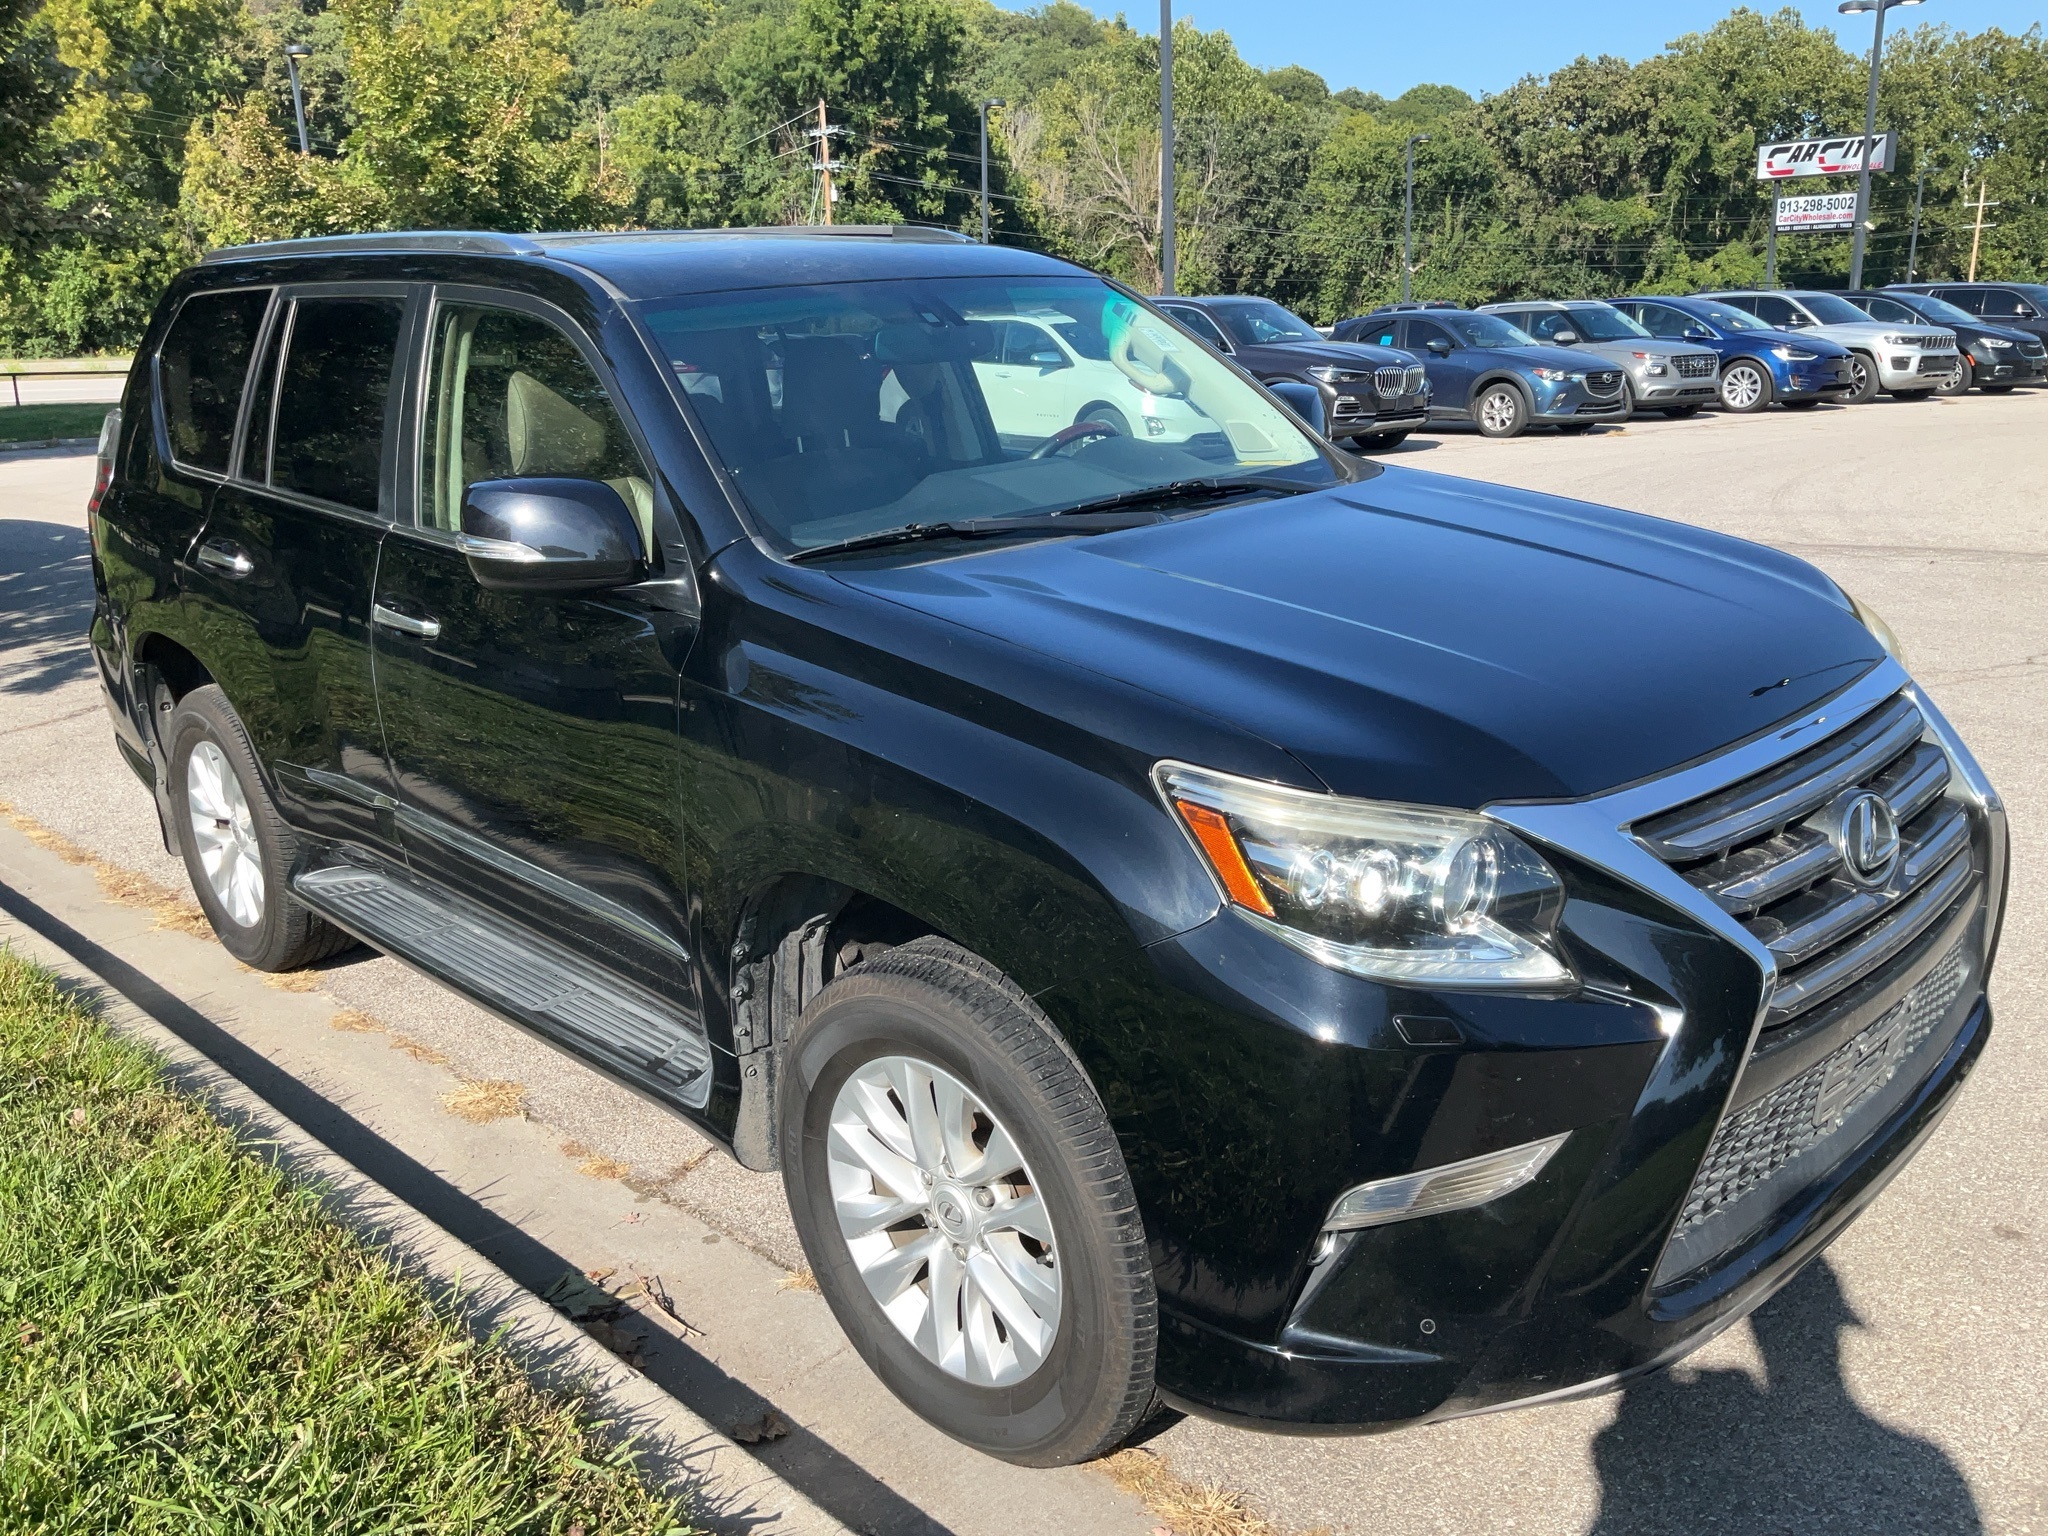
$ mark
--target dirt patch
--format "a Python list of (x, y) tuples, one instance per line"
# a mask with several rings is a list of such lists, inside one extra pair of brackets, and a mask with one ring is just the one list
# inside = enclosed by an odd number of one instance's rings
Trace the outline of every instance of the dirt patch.
[[(1121, 1451), (1092, 1464), (1123, 1489), (1141, 1498), (1149, 1514), (1163, 1523), (1160, 1529), (1172, 1536), (1290, 1536), (1286, 1531), (1249, 1508), (1240, 1494), (1216, 1484), (1198, 1484), (1179, 1476), (1164, 1457), (1145, 1449), (1135, 1448)], [(1328, 1527), (1318, 1527), (1302, 1536), (1328, 1536)]]
[(451, 1114), (472, 1124), (482, 1124), (506, 1118), (524, 1117), (525, 1113), (525, 1090), (522, 1084), (505, 1080), (466, 1081), (455, 1089), (440, 1095), (442, 1106)]
[(586, 1159), (578, 1165), (577, 1171), (586, 1177), (615, 1180), (623, 1179), (630, 1171), (630, 1164), (601, 1155), (595, 1155)]
[(149, 911), (156, 917), (156, 926), (207, 940), (216, 937), (203, 911), (190, 896), (170, 888), (145, 875), (119, 867), (0, 800), (0, 817), (41, 847), (73, 865), (88, 869), (98, 882), (106, 899), (111, 903)]

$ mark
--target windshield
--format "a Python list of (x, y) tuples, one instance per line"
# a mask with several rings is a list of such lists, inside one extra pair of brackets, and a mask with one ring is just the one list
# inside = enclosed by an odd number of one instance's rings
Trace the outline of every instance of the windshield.
[(1096, 278), (1052, 276), (879, 281), (771, 288), (643, 302), (634, 306), (761, 528), (795, 552), (910, 524), (1027, 517), (1196, 479), (1252, 479), (1292, 491), (1335, 483), (1345, 477), (1315, 440), (1274, 400), (1138, 303)]
[(1466, 345), (1477, 347), (1502, 348), (1532, 347), (1539, 344), (1524, 331), (1494, 315), (1437, 313), (1430, 316), (1432, 320), (1447, 327)]
[(1812, 313), (1818, 323), (1826, 325), (1849, 324), (1867, 324), (1872, 321), (1870, 316), (1839, 296), (1826, 293), (1802, 293), (1796, 296), (1799, 303)]
[(1950, 302), (1930, 295), (1903, 294), (1895, 296), (1906, 308), (1929, 320), (1938, 322), (1976, 324), (1978, 319)]
[(1572, 306), (1568, 311), (1568, 327), (1577, 331), (1582, 339), (1596, 341), (1617, 341), (1649, 337), (1651, 333), (1623, 312), (1608, 305), (1589, 306)]
[(1272, 301), (1259, 301), (1254, 303), (1217, 305), (1213, 313), (1239, 345), (1260, 345), (1277, 342), (1298, 341), (1320, 342), (1325, 339), (1303, 320)]
[(1714, 304), (1697, 303), (1690, 313), (1698, 316), (1714, 326), (1730, 331), (1749, 331), (1769, 329), (1757, 316), (1733, 308)]

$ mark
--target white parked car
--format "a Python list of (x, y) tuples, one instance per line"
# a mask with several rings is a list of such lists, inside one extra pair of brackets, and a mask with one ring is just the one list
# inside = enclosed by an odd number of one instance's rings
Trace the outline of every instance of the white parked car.
[(1061, 312), (1041, 312), (969, 315), (986, 326), (972, 364), (998, 433), (1007, 439), (1045, 440), (1086, 422), (1102, 423), (1121, 435), (1174, 443), (1218, 430), (1218, 425), (1185, 399), (1145, 387), (1148, 380), (1170, 390), (1172, 382), (1146, 365), (1146, 359), (1167, 356), (1190, 345), (1169, 328), (1145, 316), (1136, 323), (1147, 345), (1119, 365), (1110, 339), (1098, 328)]

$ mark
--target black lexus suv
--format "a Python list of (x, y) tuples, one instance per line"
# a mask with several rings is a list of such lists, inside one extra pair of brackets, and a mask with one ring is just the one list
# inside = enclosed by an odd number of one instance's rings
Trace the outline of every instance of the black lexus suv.
[[(1025, 1464), (1067, 1463), (1113, 1447), (1159, 1402), (1260, 1425), (1377, 1428), (1596, 1390), (1671, 1361), (1769, 1296), (1856, 1216), (1929, 1135), (1981, 1053), (2008, 853), (2001, 803), (1872, 614), (1805, 562), (1697, 528), (1339, 455), (1237, 368), (1121, 286), (1058, 260), (912, 229), (355, 236), (218, 251), (170, 284), (106, 433), (91, 507), (96, 651), (116, 734), (228, 951), (267, 971), (370, 943), (694, 1121), (749, 1167), (780, 1170), (814, 1274), (853, 1344), (903, 1399), (960, 1440)], [(1159, 438), (1048, 408), (989, 327), (1053, 325)]]

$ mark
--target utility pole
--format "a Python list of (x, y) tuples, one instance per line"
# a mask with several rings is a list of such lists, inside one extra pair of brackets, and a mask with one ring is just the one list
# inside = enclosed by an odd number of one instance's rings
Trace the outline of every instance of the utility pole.
[(1774, 197), (1769, 220), (1766, 255), (1767, 267), (1764, 286), (1768, 290), (1775, 290), (1777, 286), (1777, 253), (1778, 235), (1776, 201)]
[(818, 143), (818, 160), (815, 168), (820, 175), (821, 224), (832, 226), (834, 195), (833, 174), (835, 163), (832, 157), (832, 138), (839, 131), (828, 124), (824, 98), (817, 101), (817, 124), (810, 134)]
[(1925, 171), (1924, 162), (1918, 170), (1916, 177), (1916, 191), (1910, 239), (1906, 283), (1914, 282), (1917, 262), (1917, 247), (1921, 223), (1924, 194)]
[(1160, 0), (1160, 101), (1161, 123), (1160, 174), (1160, 255), (1162, 295), (1174, 295), (1176, 269), (1175, 232), (1172, 0)]
[(1924, 0), (1844, 0), (1837, 8), (1842, 14), (1874, 13), (1874, 32), (1869, 67), (1865, 129), (1858, 188), (1849, 287), (1861, 289), (1870, 209), (1871, 153), (1875, 130), (1885, 13), (1895, 6), (1921, 4)]
[(1975, 225), (1967, 281), (1975, 282), (1981, 245), (1981, 237), (1985, 228), (1984, 215), (1987, 208), (2000, 206), (1996, 203), (1987, 203), (1988, 177), (1980, 177), (1979, 197), (1977, 202)]
[(1405, 184), (1403, 262), (1400, 297), (1403, 303), (1411, 299), (1411, 279), (1414, 268), (1412, 239), (1414, 196), (1414, 152), (1416, 144), (1430, 142), (1429, 135), (1412, 135), (1407, 139), (1405, 149)]
[(1006, 106), (1005, 100), (1000, 98), (986, 98), (979, 101), (980, 124), (981, 220), (981, 244), (990, 244), (990, 203), (988, 137), (988, 115), (990, 108)]
[(284, 52), (286, 57), (295, 113), (300, 152), (303, 157), (310, 154), (309, 142), (298, 61), (311, 55), (313, 50), (307, 44), (294, 43), (286, 45)]

